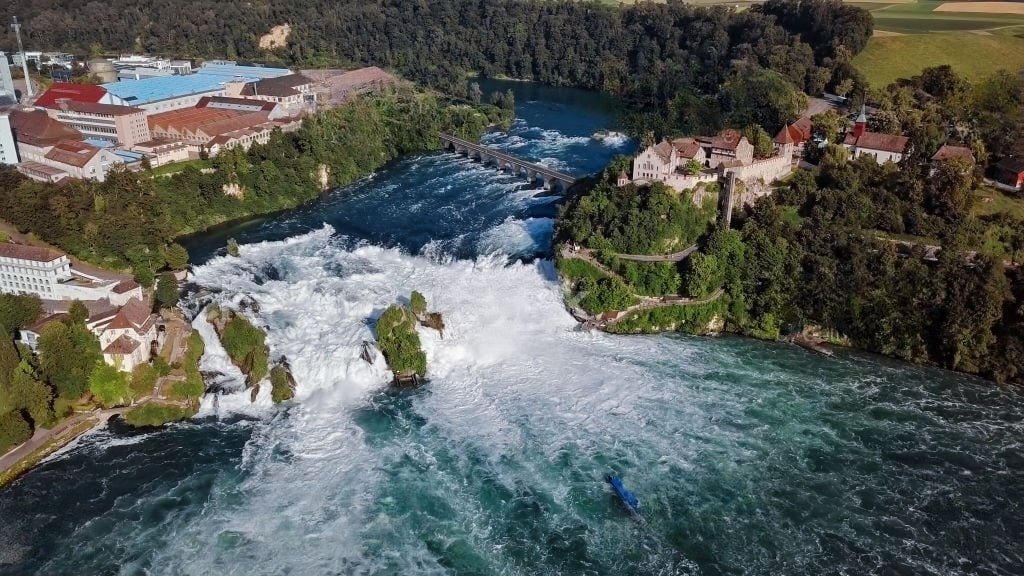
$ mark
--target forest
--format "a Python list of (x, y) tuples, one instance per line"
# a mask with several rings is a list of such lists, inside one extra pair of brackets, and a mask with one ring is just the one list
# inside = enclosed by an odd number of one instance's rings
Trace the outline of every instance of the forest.
[[(680, 294), (701, 299), (721, 288), (725, 297), (705, 306), (656, 309), (613, 326), (615, 331), (638, 332), (669, 325), (681, 330), (703, 330), (711, 315), (721, 312), (730, 330), (770, 340), (809, 327), (830, 328), (855, 346), (912, 362), (933, 364), (1006, 382), (1024, 384), (1024, 273), (1018, 265), (1024, 253), (1024, 219), (980, 217), (971, 212), (978, 171), (963, 160), (946, 161), (931, 175), (927, 165), (880, 165), (868, 158), (848, 159), (843, 148), (832, 145), (825, 151), (818, 170), (797, 172), (774, 193), (736, 212), (730, 229), (709, 230), (702, 238), (703, 248), (678, 266)], [(606, 170), (603, 182), (570, 201), (559, 224), (557, 241), (600, 247), (609, 245), (606, 233), (623, 234), (640, 244), (658, 245), (660, 230), (642, 224), (629, 209), (613, 213), (610, 222), (593, 209), (596, 200), (605, 205), (617, 171)], [(580, 306), (592, 313), (629, 306), (629, 294), (641, 292), (644, 284), (621, 273), (628, 285), (579, 260), (559, 260), (559, 271), (575, 285)], [(926, 254), (925, 243), (942, 246), (936, 257)], [(628, 185), (617, 192), (626, 200), (635, 193)], [(611, 268), (616, 263), (598, 251), (598, 259)], [(929, 236), (908, 235), (905, 230)]]
[[(365, 97), (323, 112), (305, 121), (297, 132), (273, 134), (268, 144), (227, 150), (212, 159), (213, 173), (204, 173), (192, 166), (170, 177), (154, 176), (146, 172), (114, 172), (102, 183), (78, 180), (60, 185), (30, 181), (11, 168), (0, 169), (0, 213), (14, 225), (85, 260), (112, 268), (131, 268), (140, 284), (152, 286), (154, 273), (172, 262), (181, 248), (172, 243), (176, 237), (231, 219), (293, 207), (319, 196), (325, 189), (320, 180), (322, 166), (329, 174), (327, 189), (346, 184), (374, 171), (401, 154), (439, 148), (437, 133), (444, 130), (475, 139), (490, 125), (510, 121), (511, 113), (489, 105), (452, 104), (432, 93), (403, 88), (396, 91)], [(244, 192), (241, 198), (224, 194), (226, 184), (238, 184)]]
[[(863, 84), (849, 61), (864, 48), (873, 28), (870, 13), (836, 0), (801, 2), (772, 0), (739, 12), (728, 6), (697, 6), (674, 0), (664, 3), (647, 2), (621, 7), (601, 3), (558, 0), (350, 0), (342, 2), (323, 0), (117, 0), (83, 3), (66, 0), (23, 0), (0, 8), (0, 17), (7, 23), (14, 14), (23, 22), (27, 45), (36, 49), (65, 49), (80, 54), (113, 54), (132, 51), (186, 58), (228, 58), (309, 66), (351, 66), (372, 64), (397, 70), (409, 79), (453, 93), (464, 91), (465, 72), (535, 80), (543, 83), (601, 90), (622, 97), (640, 108), (659, 109), (680, 95), (728, 104), (728, 95), (720, 87), (753, 67), (770, 70), (812, 95), (851, 79)], [(285, 47), (269, 51), (259, 49), (259, 37), (280, 23), (290, 23), (293, 29)], [(0, 30), (0, 47), (10, 49), (15, 45), (12, 32)]]

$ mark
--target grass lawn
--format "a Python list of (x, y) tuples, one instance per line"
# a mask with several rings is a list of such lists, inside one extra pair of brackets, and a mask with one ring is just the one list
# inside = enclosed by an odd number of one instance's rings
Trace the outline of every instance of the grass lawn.
[(168, 164), (154, 168), (152, 171), (153, 176), (156, 177), (167, 176), (181, 171), (190, 166), (200, 169), (209, 168), (211, 164), (209, 160), (196, 159)]
[(974, 192), (974, 203), (971, 211), (974, 216), (982, 217), (1000, 213), (1004, 213), (1017, 218), (1024, 219), (1024, 196), (1006, 193), (992, 187), (984, 187)]
[(867, 77), (873, 87), (882, 87), (898, 79), (916, 75), (925, 67), (949, 64), (960, 74), (969, 80), (976, 81), (1002, 68), (1013, 71), (1024, 67), (1024, 38), (1008, 34), (996, 34), (990, 35), (962, 32), (958, 33), (935, 33), (871, 38), (866, 49), (854, 59), (854, 63)]

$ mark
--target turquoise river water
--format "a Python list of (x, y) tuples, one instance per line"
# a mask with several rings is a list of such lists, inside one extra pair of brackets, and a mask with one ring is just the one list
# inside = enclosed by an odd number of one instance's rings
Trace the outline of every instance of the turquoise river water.
[[(252, 404), (219, 344), (211, 343), (202, 362), (214, 388), (196, 419), (158, 430), (134, 431), (115, 421), (89, 434), (0, 493), (0, 574), (594, 575), (749, 574), (1007, 575), (1024, 573), (1024, 402), (1019, 394), (973, 378), (846, 351), (829, 360), (790, 346), (729, 337), (619, 337), (575, 331), (547, 256), (557, 201), (519, 180), (449, 153), (405, 157), (375, 175), (303, 208), (192, 239), (196, 282), (224, 304), (254, 299), (274, 357), (287, 356), (300, 386), (295, 401), (275, 408), (264, 393)], [(509, 133), (487, 135), (486, 142), (578, 175), (595, 172), (636, 145), (622, 136), (592, 137), (611, 123), (612, 106), (587, 93), (516, 84), (519, 120)], [(423, 329), (431, 382), (415, 392), (390, 393), (386, 367), (359, 359), (360, 342), (372, 337), (372, 318), (417, 288), (448, 323), (444, 337)], [(642, 500), (645, 522), (631, 520), (602, 479), (609, 470), (617, 472)], [(230, 235), (242, 242), (241, 258), (225, 258), (222, 248)], [(211, 328), (200, 319), (195, 327), (209, 337)]]

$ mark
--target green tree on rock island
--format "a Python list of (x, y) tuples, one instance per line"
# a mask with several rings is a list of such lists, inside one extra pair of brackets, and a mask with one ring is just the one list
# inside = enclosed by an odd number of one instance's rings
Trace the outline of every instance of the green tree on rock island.
[(416, 330), (417, 319), (412, 309), (400, 304), (391, 304), (378, 319), (376, 328), (378, 347), (385, 358), (390, 368), (396, 374), (396, 381), (399, 377), (424, 376), (426, 372), (426, 356), (421, 347), (421, 343)]

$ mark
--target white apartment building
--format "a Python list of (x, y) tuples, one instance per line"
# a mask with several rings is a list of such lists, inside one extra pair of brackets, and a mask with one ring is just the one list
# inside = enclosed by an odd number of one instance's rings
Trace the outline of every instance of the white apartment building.
[(16, 294), (33, 294), (45, 299), (60, 299), (61, 282), (72, 279), (71, 264), (67, 256), (55, 251), (43, 248), (6, 243), (1, 243), (0, 248), (0, 292)]
[(132, 299), (143, 299), (142, 288), (134, 281), (100, 277), (73, 269), (68, 255), (50, 249), (9, 243), (0, 243), (0, 293), (35, 295), (47, 300), (76, 300), (87, 301), (106, 300), (115, 306), (122, 305)]
[(13, 165), (17, 164), (19, 161), (16, 143), (14, 139), (13, 132), (10, 121), (10, 117), (8, 111), (0, 111), (0, 164)]

